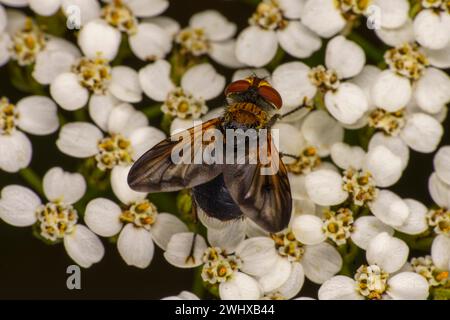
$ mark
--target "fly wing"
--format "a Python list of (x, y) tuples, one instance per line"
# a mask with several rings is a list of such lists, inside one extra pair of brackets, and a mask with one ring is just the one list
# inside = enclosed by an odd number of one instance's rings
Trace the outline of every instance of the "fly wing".
[[(162, 141), (144, 154), (133, 165), (128, 176), (128, 183), (133, 190), (144, 192), (167, 192), (180, 190), (186, 188), (190, 188), (206, 182), (214, 178), (220, 174), (222, 170), (222, 165), (218, 164), (207, 164), (200, 158), (201, 161), (194, 161), (195, 157), (202, 156), (203, 150), (208, 143), (203, 141), (203, 134), (207, 131), (213, 129), (219, 129), (220, 119), (216, 118), (195, 127), (174, 135)], [(173, 154), (178, 155), (178, 161), (174, 161)]]
[[(264, 229), (270, 232), (279, 232), (288, 226), (291, 217), (292, 205), (291, 191), (286, 168), (281, 160), (269, 133), (265, 146), (263, 146), (267, 151), (267, 160), (265, 165), (257, 155), (262, 146), (255, 149), (250, 149), (246, 154), (246, 164), (226, 164), (223, 171), (225, 183), (233, 199), (240, 207), (245, 216), (252, 220)], [(249, 164), (250, 159), (257, 159), (256, 164)]]

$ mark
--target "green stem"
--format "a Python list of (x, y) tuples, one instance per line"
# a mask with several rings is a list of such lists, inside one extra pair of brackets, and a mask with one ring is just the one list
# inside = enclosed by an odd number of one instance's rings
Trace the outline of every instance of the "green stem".
[(192, 292), (198, 296), (201, 300), (203, 298), (205, 293), (205, 289), (201, 275), (203, 267), (201, 265), (194, 270), (194, 278), (192, 288)]
[(432, 289), (431, 294), (434, 300), (450, 300), (450, 289), (446, 288), (435, 288), (437, 289)]
[(163, 114), (161, 110), (161, 104), (154, 104), (156, 105), (152, 105), (141, 110), (147, 117), (150, 120), (152, 120), (159, 117)]
[(37, 173), (36, 173), (29, 167), (23, 169), (19, 171), (20, 176), (37, 192), (42, 196), (45, 196), (43, 189), (42, 180)]
[(82, 122), (86, 122), (88, 118), (87, 111), (86, 113), (86, 108), (83, 107), (83, 108), (78, 109), (73, 112), (74, 118), (77, 121)]

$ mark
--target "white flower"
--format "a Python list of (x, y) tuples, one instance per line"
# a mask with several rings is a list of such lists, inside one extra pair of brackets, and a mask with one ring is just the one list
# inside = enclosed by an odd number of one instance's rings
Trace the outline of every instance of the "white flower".
[(254, 237), (246, 240), (241, 243), (236, 250), (236, 254), (242, 259), (242, 269), (243, 271), (256, 277), (261, 285), (263, 291), (266, 296), (277, 296), (281, 298), (288, 299), (292, 298), (298, 294), (302, 287), (304, 282), (305, 276), (311, 281), (319, 284), (324, 282), (333, 276), (341, 269), (342, 263), (341, 257), (335, 248), (327, 243), (323, 243), (316, 245), (307, 245), (300, 242), (289, 229), (279, 233), (273, 234), (269, 237)]
[(336, 276), (323, 283), (319, 290), (319, 300), (339, 300), (343, 299), (354, 300), (371, 299), (369, 300), (391, 299), (400, 300), (404, 299), (411, 300), (425, 300), (428, 296), (429, 292), (429, 288), (427, 280), (416, 273), (410, 272), (396, 272), (400, 270), (407, 260), (409, 249), (406, 243), (401, 240), (392, 237), (385, 233), (380, 233), (370, 241), (366, 254), (368, 265), (363, 265), (357, 270), (353, 279), (346, 276)]
[(186, 120), (186, 127), (192, 126), (192, 120), (198, 119), (208, 111), (205, 101), (210, 100), (218, 96), (223, 90), (225, 86), (225, 78), (217, 72), (212, 65), (205, 63), (191, 67), (183, 76), (178, 87), (170, 78), (171, 65), (166, 60), (159, 60), (148, 65), (139, 71), (139, 80), (145, 94), (153, 100), (159, 102), (163, 102), (162, 109), (163, 112), (181, 120)]
[(28, 188), (17, 185), (10, 185), (2, 189), (0, 201), (0, 216), (6, 223), (20, 227), (36, 225), (40, 236), (47, 241), (54, 242), (62, 241), (69, 256), (82, 267), (87, 268), (101, 260), (104, 254), (104, 247), (96, 235), (84, 226), (78, 223), (78, 212), (72, 205), (82, 198), (86, 190), (86, 182), (81, 174), (64, 172), (61, 168), (56, 167), (49, 170), (45, 175), (43, 181), (43, 189), (48, 202), (43, 204), (38, 196)]
[(8, 17), (6, 12), (3, 6), (0, 3), (0, 66), (4, 65), (9, 61), (11, 53), (9, 51), (11, 39), (9, 33), (5, 31), (8, 23)]
[[(132, 103), (136, 103), (142, 100), (142, 90), (139, 83), (137, 72), (131, 68), (126, 66), (121, 66), (111, 67), (108, 60), (100, 53), (91, 58), (86, 56), (77, 58), (65, 50), (56, 50), (40, 57), (42, 58), (39, 65), (39, 69), (35, 70), (34, 76), (44, 84), (50, 81), (50, 93), (52, 97), (63, 109), (71, 111), (79, 109), (85, 106), (91, 98), (98, 96), (105, 96), (109, 94), (122, 101)], [(55, 64), (48, 72), (44, 77), (43, 75), (46, 71), (45, 67)]]
[(121, 207), (109, 199), (101, 198), (94, 199), (87, 204), (85, 215), (85, 221), (88, 227), (97, 234), (104, 237), (112, 237), (118, 235), (117, 246), (120, 254), (127, 264), (141, 268), (145, 268), (149, 266), (154, 254), (154, 242), (165, 251), (170, 238), (174, 234), (188, 231), (187, 227), (183, 222), (173, 215), (168, 213), (159, 213), (153, 203), (146, 199), (144, 194), (135, 194), (134, 197), (128, 197), (128, 201), (125, 204), (125, 208)]
[(397, 28), (403, 25), (408, 18), (409, 4), (408, 0), (378, 0), (366, 1), (324, 0), (306, 0), (302, 10), (301, 18), (304, 24), (321, 36), (327, 38), (332, 37), (344, 29), (346, 25), (360, 16), (370, 16), (371, 12), (371, 8), (376, 7), (379, 11), (381, 20), (379, 22), (381, 28)]
[(15, 105), (10, 103), (8, 99), (4, 97), (0, 99), (0, 169), (10, 172), (16, 172), (28, 166), (32, 157), (32, 146), (30, 140), (23, 132), (35, 135), (47, 135), (56, 131), (59, 126), (59, 122), (57, 114), (57, 107), (51, 99), (41, 96), (31, 96), (22, 99)]
[[(444, 236), (433, 242), (432, 251), (433, 256), (428, 255), (423, 257), (412, 258), (410, 264), (412, 271), (413, 271), (423, 276), (428, 282), (430, 287), (439, 287), (445, 285), (449, 279), (449, 275), (450, 265), (447, 263), (449, 259), (450, 245), (450, 241), (446, 240)], [(436, 266), (435, 261), (440, 265), (440, 268)]]
[(414, 34), (417, 42), (423, 46), (433, 50), (437, 50), (445, 48), (450, 42), (450, 10), (449, 5), (446, 1), (440, 0), (437, 1), (423, 0), (421, 1), (422, 9), (414, 18)]
[(235, 50), (236, 41), (232, 38), (236, 32), (236, 25), (228, 20), (219, 12), (215, 10), (207, 10), (194, 14), (189, 21), (189, 26), (177, 32), (174, 36), (175, 43), (179, 45), (182, 54), (197, 57), (207, 54), (215, 61), (227, 67), (235, 68), (243, 65), (236, 59)]
[(372, 98), (376, 107), (381, 108), (389, 112), (397, 111), (405, 107), (411, 102), (412, 98), (423, 111), (433, 114), (439, 113), (450, 100), (450, 77), (442, 71), (429, 65), (434, 63), (428, 60), (426, 55), (421, 48), (415, 45), (407, 44), (403, 44), (399, 46), (389, 50), (385, 54), (385, 60), (390, 68), (379, 74), (372, 88)]
[(273, 0), (263, 0), (257, 7), (256, 11), (249, 20), (250, 26), (246, 28), (239, 34), (236, 44), (236, 54), (237, 58), (240, 62), (250, 66), (261, 67), (269, 63), (276, 55), (278, 44), (288, 53), (297, 58), (306, 58), (310, 56), (321, 47), (321, 39), (305, 25), (300, 20), (301, 9), (303, 0), (296, 1), (292, 0), (275, 1)]
[(288, 111), (299, 106), (310, 106), (316, 94), (320, 94), (328, 111), (339, 121), (344, 124), (352, 124), (362, 117), (369, 107), (367, 98), (361, 87), (349, 82), (344, 82), (344, 80), (358, 75), (363, 69), (365, 62), (365, 55), (363, 50), (355, 43), (342, 36), (338, 36), (329, 41), (326, 50), (325, 66), (319, 66), (312, 69), (300, 62), (294, 62), (281, 65), (274, 71), (272, 78), (274, 87), (279, 91), (284, 100)]
[(249, 251), (241, 251), (228, 241), (233, 240), (232, 237), (221, 238), (216, 241), (209, 246), (201, 235), (188, 232), (175, 234), (171, 237), (167, 246), (164, 256), (169, 263), (180, 268), (190, 268), (202, 266), (202, 280), (210, 284), (218, 286), (220, 298), (224, 300), (234, 299), (235, 300), (253, 300), (261, 298), (263, 293), (259, 283), (243, 269), (246, 260), (254, 258), (261, 259), (266, 253), (262, 249), (255, 246)]
[[(142, 112), (136, 111), (130, 104), (121, 104), (110, 97), (97, 97), (90, 103), (90, 114), (97, 126), (87, 122), (74, 122), (66, 124), (62, 127), (56, 145), (64, 153), (75, 158), (84, 158), (95, 157), (97, 167), (102, 171), (112, 169), (111, 182), (115, 193), (120, 199), (120, 189), (125, 188), (126, 192), (131, 192), (126, 182), (126, 174), (122, 171), (130, 168), (132, 163), (149, 149), (165, 138), (165, 134), (160, 130), (148, 125), (148, 120)], [(107, 133), (105, 136), (102, 130)]]

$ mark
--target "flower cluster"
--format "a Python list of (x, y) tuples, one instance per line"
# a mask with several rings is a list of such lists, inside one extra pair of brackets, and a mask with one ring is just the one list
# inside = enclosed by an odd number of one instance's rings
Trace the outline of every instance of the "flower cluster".
[[(254, 0), (242, 26), (212, 7), (188, 17), (186, 26), (164, 14), (169, 6), (169, 0), (0, 0), (0, 75), (12, 90), (0, 94), (0, 220), (15, 227), (29, 227), (35, 237), (47, 244), (63, 243), (68, 256), (82, 268), (94, 267), (108, 254), (107, 243), (113, 243), (126, 265), (142, 269), (150, 267), (154, 256), (162, 251), (165, 262), (177, 268), (196, 268), (194, 292), (190, 289), (164, 299), (218, 298), (223, 299), (450, 299), (450, 147), (444, 137), (450, 94), (450, 2), (441, 0)], [(284, 100), (279, 119), (270, 129), (279, 132), (279, 150), (286, 168), (292, 195), (292, 215), (287, 229), (271, 234), (246, 217), (224, 221), (209, 216), (198, 207), (187, 189), (160, 198), (130, 189), (126, 179), (134, 162), (169, 135), (192, 126), (194, 122), (222, 116), (226, 83), (254, 75), (267, 80)], [(432, 202), (427, 202), (427, 196), (398, 189), (398, 182), (425, 169), (416, 163), (416, 154), (434, 154), (434, 169), (427, 183)], [(312, 283), (320, 287), (314, 296), (305, 298), (303, 289)], [(425, 181), (413, 180), (406, 183), (427, 185)], [(75, 21), (79, 30), (65, 27)], [(14, 183), (2, 183), (3, 175)]]

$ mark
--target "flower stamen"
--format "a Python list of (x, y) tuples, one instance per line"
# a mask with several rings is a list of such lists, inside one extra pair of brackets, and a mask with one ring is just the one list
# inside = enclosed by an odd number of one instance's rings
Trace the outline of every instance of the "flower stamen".
[(15, 105), (10, 103), (8, 98), (2, 97), (0, 100), (0, 135), (9, 135), (15, 131), (19, 117), (19, 113)]
[(208, 111), (208, 109), (203, 99), (196, 98), (191, 94), (187, 92), (180, 87), (178, 87), (169, 93), (166, 100), (162, 106), (161, 110), (165, 113), (181, 119), (198, 119)]

